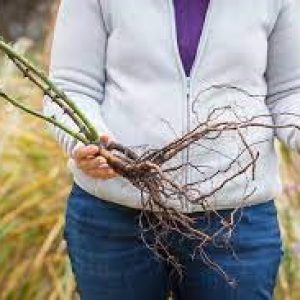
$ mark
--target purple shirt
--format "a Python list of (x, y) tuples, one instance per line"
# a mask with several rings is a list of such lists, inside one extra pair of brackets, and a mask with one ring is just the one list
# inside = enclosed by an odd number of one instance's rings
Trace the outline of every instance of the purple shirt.
[(209, 2), (209, 0), (173, 0), (174, 4), (176, 21), (177, 33), (177, 41), (182, 62), (187, 76), (189, 75), (192, 65), (196, 55), (198, 45), (202, 31), (203, 26)]

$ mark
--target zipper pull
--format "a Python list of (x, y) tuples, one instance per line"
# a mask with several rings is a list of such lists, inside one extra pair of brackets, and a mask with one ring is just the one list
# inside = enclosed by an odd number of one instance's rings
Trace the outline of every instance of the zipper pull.
[(187, 78), (187, 97), (189, 100), (190, 96), (190, 90), (191, 82), (190, 84), (191, 81), (189, 76), (187, 76), (186, 80)]

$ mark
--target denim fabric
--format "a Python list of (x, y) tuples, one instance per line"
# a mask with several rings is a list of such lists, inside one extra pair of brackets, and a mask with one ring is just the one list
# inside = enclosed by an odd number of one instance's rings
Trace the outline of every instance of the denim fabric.
[[(205, 249), (208, 258), (220, 266), (230, 278), (232, 284), (219, 272), (206, 264), (203, 260), (203, 256), (192, 257), (194, 246), (191, 242), (181, 238), (175, 233), (170, 234), (169, 239), (173, 253), (177, 256), (184, 268), (184, 277), (180, 281), (168, 264), (154, 255), (140, 239), (140, 229), (138, 224), (139, 210), (133, 209), (100, 199), (89, 194), (74, 183), (68, 199), (66, 211), (66, 222), (64, 234), (72, 267), (77, 283), (77, 288), (82, 300), (165, 300), (171, 287), (177, 300), (220, 300), (235, 299), (250, 300), (271, 299), (282, 254), (282, 245), (276, 210), (273, 199), (261, 204), (246, 207), (234, 216), (237, 222), (229, 243), (224, 244), (224, 238), (228, 232), (224, 232), (216, 238), (214, 244), (209, 244)], [(220, 226), (220, 219), (213, 215), (198, 212), (193, 214), (196, 221), (195, 226), (207, 232), (215, 232)], [(221, 210), (219, 214), (228, 219), (232, 210)]]

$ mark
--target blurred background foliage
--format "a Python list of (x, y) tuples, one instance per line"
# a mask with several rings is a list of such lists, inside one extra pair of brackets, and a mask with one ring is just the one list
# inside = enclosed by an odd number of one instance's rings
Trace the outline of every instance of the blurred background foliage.
[[(62, 237), (64, 222), (64, 210), (71, 183), (71, 177), (66, 167), (66, 157), (52, 137), (43, 122), (26, 115), (0, 100), (0, 299), (34, 300), (51, 299), (69, 300), (76, 299), (75, 285), (66, 251), (66, 246)], [(300, 300), (300, 183), (300, 156), (288, 150), (281, 145), (277, 145), (280, 158), (284, 187), (283, 193), (277, 200), (281, 230), (284, 241), (284, 259), (281, 266), (276, 289), (276, 299), (293, 300)], [(42, 68), (47, 70), (52, 31), (59, 1), (47, 0), (0, 0), (0, 35), (13, 42), (16, 48), (23, 53)], [(42, 110), (42, 95), (29, 83), (21, 77), (12, 65), (0, 55), (0, 84), (8, 91), (16, 95), (36, 109)]]

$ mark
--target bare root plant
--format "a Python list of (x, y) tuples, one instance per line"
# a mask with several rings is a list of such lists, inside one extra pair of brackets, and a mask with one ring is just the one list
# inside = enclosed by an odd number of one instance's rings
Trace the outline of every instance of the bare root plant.
[[(241, 216), (240, 211), (248, 198), (255, 192), (255, 188), (245, 194), (240, 200), (240, 205), (230, 213), (230, 217), (225, 219), (214, 208), (209, 206), (210, 199), (236, 178), (248, 172), (252, 174), (249, 182), (255, 178), (256, 163), (259, 157), (259, 152), (248, 142), (244, 132), (248, 128), (264, 128), (268, 129), (289, 128), (300, 128), (293, 124), (279, 126), (263, 121), (275, 116), (266, 113), (248, 118), (241, 118), (235, 113), (234, 106), (226, 106), (211, 109), (205, 120), (197, 119), (197, 103), (201, 97), (201, 93), (213, 89), (236, 89), (244, 93), (248, 92), (227, 85), (211, 86), (197, 95), (193, 101), (193, 111), (198, 124), (183, 136), (176, 138), (168, 144), (159, 149), (148, 150), (139, 155), (131, 149), (113, 141), (105, 145), (99, 141), (100, 134), (75, 104), (64, 92), (57, 88), (47, 76), (24, 57), (15, 52), (13, 48), (2, 40), (0, 40), (0, 48), (19, 70), (27, 78), (67, 114), (77, 127), (76, 131), (65, 126), (55, 119), (55, 116), (49, 117), (24, 105), (18, 100), (0, 89), (0, 97), (23, 111), (54, 125), (84, 144), (96, 144), (99, 148), (98, 154), (106, 158), (109, 165), (119, 174), (125, 178), (140, 191), (142, 207), (140, 217), (141, 237), (147, 246), (157, 255), (161, 258), (168, 261), (181, 276), (182, 274), (182, 267), (176, 256), (172, 254), (168, 242), (168, 233), (175, 232), (185, 239), (192, 241), (195, 246), (192, 257), (200, 256), (205, 263), (219, 272), (233, 285), (233, 282), (220, 266), (211, 260), (205, 250), (206, 245), (216, 243), (216, 238), (222, 235), (227, 236), (224, 245), (230, 246), (230, 238), (239, 219), (236, 215)], [(180, 162), (169, 168), (168, 163), (179, 154), (191, 147), (197, 148), (203, 141), (216, 139), (228, 132), (235, 132), (241, 144), (240, 152), (232, 158), (226, 169), (217, 170), (208, 176), (200, 176), (199, 181), (182, 184), (173, 179), (173, 172), (180, 172), (189, 167), (195, 171), (201, 173), (201, 165), (194, 165), (188, 161), (186, 163)], [(175, 198), (191, 205), (201, 205), (204, 211), (217, 216), (220, 220), (220, 228), (212, 233), (196, 228), (193, 216), (173, 207), (170, 203)], [(202, 191), (200, 187), (202, 183), (211, 182), (221, 175), (222, 180), (208, 192)], [(224, 121), (219, 121), (218, 116), (229, 112), (237, 116), (234, 120)], [(248, 158), (248, 162), (234, 169), (239, 163), (239, 158), (246, 155)], [(246, 95), (250, 97), (264, 97), (264, 95)], [(146, 236), (150, 233), (153, 238), (149, 240)]]

